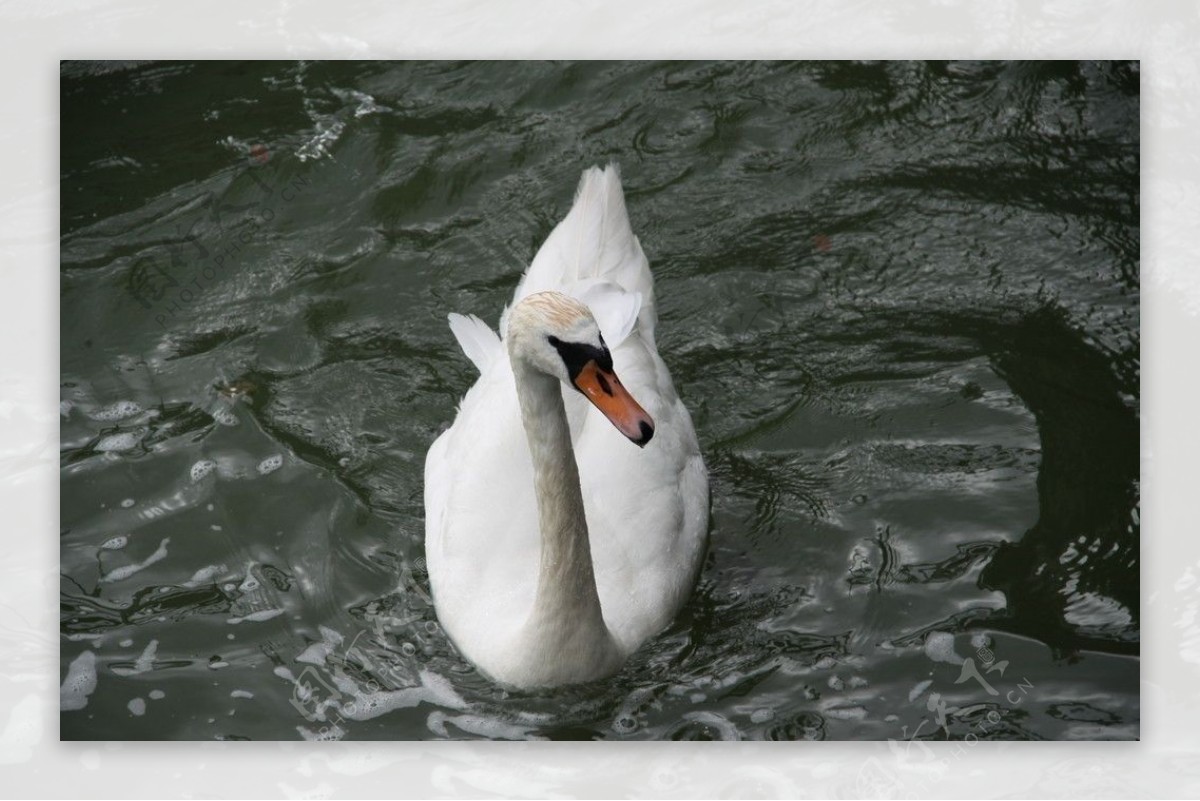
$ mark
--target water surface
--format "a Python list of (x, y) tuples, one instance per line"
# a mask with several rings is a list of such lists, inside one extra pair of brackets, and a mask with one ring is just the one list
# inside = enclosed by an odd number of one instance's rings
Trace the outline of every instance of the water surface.
[[(515, 738), (982, 739), (1136, 738), (1138, 734), (1139, 72), (1136, 64), (1001, 63), (214, 63), (65, 64), (61, 84), (61, 387), (62, 737), (69, 739)], [(679, 619), (611, 680), (546, 694), (508, 693), (492, 686), (454, 653), (429, 605), (423, 551), (423, 456), (476, 376), (444, 323), (451, 310), (495, 320), (537, 248), (568, 208), (581, 169), (613, 160), (622, 166), (629, 211), (657, 281), (660, 348), (694, 419), (712, 479), (711, 545), (698, 587)]]

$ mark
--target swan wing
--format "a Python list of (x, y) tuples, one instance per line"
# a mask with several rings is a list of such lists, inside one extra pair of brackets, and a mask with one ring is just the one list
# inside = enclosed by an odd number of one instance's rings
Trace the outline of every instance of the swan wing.
[(485, 373), (495, 360), (504, 350), (498, 335), (476, 315), (448, 314), (450, 328), (464, 353), (474, 364), (481, 374)]
[[(634, 319), (652, 343), (655, 319), (653, 283), (648, 261), (630, 225), (618, 168), (611, 164), (604, 168), (590, 168), (583, 173), (570, 211), (551, 233), (536, 255), (514, 293), (512, 306), (531, 293), (553, 290), (573, 295), (590, 306), (611, 349), (621, 342), (634, 327), (627, 321)], [(501, 320), (501, 332), (507, 328), (507, 308)], [(599, 302), (599, 311), (591, 302)]]

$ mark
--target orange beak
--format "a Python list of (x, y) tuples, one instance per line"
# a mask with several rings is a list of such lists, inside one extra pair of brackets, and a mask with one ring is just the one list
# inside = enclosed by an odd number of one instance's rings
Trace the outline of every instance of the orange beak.
[(652, 438), (654, 431), (653, 420), (627, 391), (613, 372), (601, 369), (595, 360), (589, 360), (573, 379), (574, 384), (595, 407), (623, 434), (640, 447), (644, 447)]

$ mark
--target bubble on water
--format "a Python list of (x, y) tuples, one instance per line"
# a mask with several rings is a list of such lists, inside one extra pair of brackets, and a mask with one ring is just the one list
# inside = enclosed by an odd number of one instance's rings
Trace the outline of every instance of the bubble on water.
[(862, 720), (866, 718), (867, 714), (867, 710), (861, 705), (848, 706), (829, 708), (825, 709), (823, 713), (826, 717), (838, 720)]
[(135, 500), (132, 498), (127, 498), (121, 501), (121, 508), (130, 508), (135, 504)]
[(240, 422), (236, 415), (229, 409), (224, 407), (218, 407), (212, 414), (215, 421), (220, 424), (226, 426), (237, 426)]
[(122, 581), (165, 558), (168, 554), (167, 546), (170, 542), (170, 538), (164, 538), (154, 553), (141, 562), (116, 568), (107, 573), (100, 579), (103, 583)]
[(100, 547), (105, 550), (119, 550), (125, 548), (128, 543), (128, 537), (124, 535), (120, 535), (106, 540)]
[(410, 642), (405, 642), (401, 644), (400, 649), (403, 654), (410, 657), (416, 654), (417, 648)]
[(868, 681), (864, 678), (860, 676), (852, 676), (848, 681), (848, 685), (852, 688), (861, 688), (868, 685)]
[(231, 692), (231, 697), (237, 699), (250, 699), (254, 698), (254, 693), (250, 691), (236, 689)]
[(282, 455), (276, 454), (263, 459), (258, 465), (256, 470), (263, 475), (268, 475), (281, 467), (283, 463), (283, 459)]
[(772, 709), (766, 708), (754, 710), (750, 716), (751, 723), (759, 724), (767, 722), (773, 719), (775, 715), (775, 713)]
[(165, 691), (158, 689), (153, 689), (148, 694), (149, 698), (153, 700), (162, 700), (165, 696)]
[(132, 646), (135, 640), (132, 639), (124, 639), (119, 642), (120, 647), (128, 648)]
[(60, 711), (71, 711), (84, 709), (87, 705), (89, 696), (95, 691), (97, 684), (97, 678), (95, 654), (91, 651), (85, 651), (69, 664), (67, 675), (60, 688)]
[(922, 696), (927, 689), (932, 685), (932, 680), (930, 679), (919, 682), (911, 689), (908, 695), (909, 702), (912, 703), (918, 698)]
[(141, 438), (142, 434), (137, 432), (124, 432), (106, 436), (100, 439), (95, 447), (97, 451), (104, 452), (118, 452), (131, 449), (137, 445)]
[(136, 660), (132, 667), (123, 667), (113, 666), (111, 669), (113, 673), (122, 676), (127, 676), (140, 674), (152, 670), (157, 653), (158, 639), (152, 639), (141, 654)]
[(133, 401), (123, 400), (92, 412), (88, 415), (92, 420), (104, 422), (118, 421), (136, 415), (142, 411), (141, 405)]
[(130, 700), (127, 705), (130, 712), (135, 716), (140, 716), (144, 715), (146, 708), (146, 701), (140, 697), (137, 697)]
[(213, 460), (204, 459), (194, 463), (190, 469), (190, 477), (193, 482), (198, 482), (213, 472), (216, 468), (216, 464)]
[(846, 687), (842, 679), (835, 675), (829, 678), (827, 684), (829, 687), (835, 691), (841, 691)]
[(214, 670), (223, 668), (229, 666), (228, 662), (224, 660), (218, 655), (214, 655), (209, 659), (208, 666), (209, 668)]
[(927, 635), (924, 645), (924, 651), (927, 657), (933, 661), (957, 665), (961, 665), (965, 660), (955, 652), (954, 635), (948, 632), (934, 631)]

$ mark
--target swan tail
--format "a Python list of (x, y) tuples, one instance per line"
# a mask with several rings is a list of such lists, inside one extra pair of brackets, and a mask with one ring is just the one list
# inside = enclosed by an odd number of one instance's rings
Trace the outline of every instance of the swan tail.
[(482, 375), (504, 349), (497, 334), (477, 316), (449, 313), (448, 318), (450, 328), (465, 355), (473, 362)]
[(535, 257), (515, 293), (513, 305), (530, 294), (548, 290), (562, 291), (587, 303), (592, 310), (610, 347), (615, 347), (640, 323), (652, 330), (655, 320), (653, 305), (653, 283), (648, 262), (630, 224), (617, 164), (610, 164), (604, 168), (592, 167), (583, 172), (571, 210), (553, 231)]

